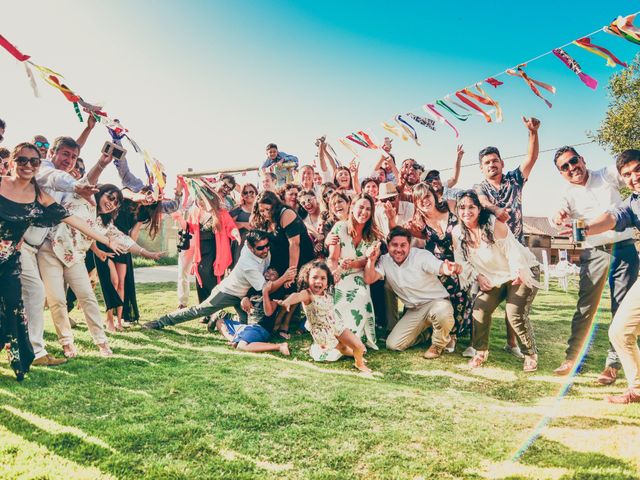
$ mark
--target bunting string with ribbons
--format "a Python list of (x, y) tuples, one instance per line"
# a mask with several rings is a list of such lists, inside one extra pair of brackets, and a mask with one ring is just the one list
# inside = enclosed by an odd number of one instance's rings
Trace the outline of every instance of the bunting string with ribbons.
[(636, 15), (635, 14), (624, 17), (620, 16), (609, 25), (604, 27), (604, 31), (608, 33), (622, 38), (636, 44), (640, 44), (640, 29), (633, 25)]
[(594, 90), (597, 88), (598, 82), (597, 80), (583, 72), (578, 62), (574, 59), (561, 48), (557, 48), (552, 50), (553, 54), (572, 71), (576, 74), (585, 85)]
[(504, 83), (492, 77), (487, 77), (489, 78), (485, 79), (485, 82), (496, 88), (499, 86), (504, 84)]
[(355, 156), (359, 158), (359, 154), (357, 150), (349, 143), (345, 140), (345, 139), (342, 138), (338, 139), (338, 141)]
[(456, 97), (467, 105), (481, 113), (487, 122), (491, 122), (492, 120), (490, 113), (486, 111), (469, 99), (469, 97), (485, 105), (495, 107), (496, 121), (498, 123), (502, 121), (502, 110), (499, 104), (494, 100), (481, 88), (479, 83), (475, 86), (479, 94), (479, 95), (466, 88), (456, 93)]
[(605, 48), (594, 44), (591, 41), (589, 37), (586, 37), (573, 41), (572, 43), (588, 51), (605, 59), (606, 61), (606, 65), (614, 69), (616, 64), (626, 68), (628, 65), (624, 62), (620, 61), (615, 55)]
[(397, 114), (394, 119), (398, 125), (405, 133), (409, 138), (413, 139), (417, 146), (420, 146), (420, 141), (419, 143), (417, 132), (413, 126), (409, 124), (406, 120), (403, 119), (401, 114)]
[(368, 148), (368, 143), (356, 133), (352, 133), (351, 135), (347, 135), (346, 138), (356, 144), (363, 147), (364, 148)]
[(428, 114), (432, 115), (435, 119), (441, 123), (444, 123), (450, 126), (454, 130), (456, 138), (459, 138), (459, 133), (455, 126), (448, 121), (435, 107), (433, 104), (426, 104), (422, 107)]
[(554, 94), (556, 93), (555, 87), (551, 85), (534, 79), (528, 76), (524, 70), (525, 64), (519, 64), (514, 71), (514, 69), (510, 69), (506, 70), (506, 74), (514, 76), (521, 77), (529, 87), (535, 95), (542, 99), (549, 108), (553, 108), (551, 102), (544, 98), (541, 93), (537, 87), (538, 86)]
[(400, 128), (394, 125), (391, 125), (385, 122), (382, 122), (381, 125), (384, 129), (395, 136), (399, 137), (400, 138), (405, 141), (409, 139), (408, 138), (404, 132), (399, 129)]

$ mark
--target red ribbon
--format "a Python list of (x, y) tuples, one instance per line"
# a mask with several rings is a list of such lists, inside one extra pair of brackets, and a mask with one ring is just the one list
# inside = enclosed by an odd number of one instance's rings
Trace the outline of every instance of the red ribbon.
[(31, 56), (22, 54), (19, 50), (4, 37), (0, 34), (0, 46), (4, 47), (8, 52), (18, 60), (22, 62), (28, 60)]
[(485, 82), (491, 85), (495, 88), (496, 88), (499, 86), (504, 84), (504, 83), (492, 77), (488, 77), (490, 78), (485, 79)]

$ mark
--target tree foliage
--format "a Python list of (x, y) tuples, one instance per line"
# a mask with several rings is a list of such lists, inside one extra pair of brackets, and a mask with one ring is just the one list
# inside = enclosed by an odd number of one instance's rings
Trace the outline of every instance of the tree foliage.
[(640, 149), (640, 54), (638, 54), (629, 67), (611, 76), (608, 83), (607, 88), (610, 101), (605, 117), (596, 133), (589, 132), (589, 136), (602, 146), (615, 155), (627, 149)]

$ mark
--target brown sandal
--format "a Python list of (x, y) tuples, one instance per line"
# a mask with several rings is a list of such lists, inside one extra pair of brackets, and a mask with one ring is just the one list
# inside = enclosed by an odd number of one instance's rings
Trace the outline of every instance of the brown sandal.
[(529, 373), (534, 372), (537, 370), (538, 366), (538, 356), (539, 355), (536, 354), (532, 355), (525, 355), (523, 370), (525, 373)]
[(486, 361), (488, 357), (488, 351), (484, 351), (482, 352), (478, 351), (472, 359), (468, 362), (468, 366), (471, 368), (477, 368), (483, 365)]

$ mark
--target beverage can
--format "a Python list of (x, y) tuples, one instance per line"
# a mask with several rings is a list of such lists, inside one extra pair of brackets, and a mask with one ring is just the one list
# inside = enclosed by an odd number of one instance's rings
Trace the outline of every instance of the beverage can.
[(585, 242), (585, 221), (583, 218), (579, 218), (573, 220), (572, 230), (573, 238), (575, 242)]

